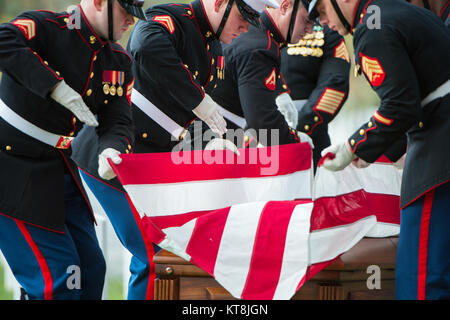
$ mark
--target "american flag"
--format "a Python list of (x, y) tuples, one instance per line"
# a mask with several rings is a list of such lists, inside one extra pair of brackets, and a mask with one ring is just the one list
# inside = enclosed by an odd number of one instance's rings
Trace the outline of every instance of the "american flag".
[(151, 241), (198, 266), (210, 274), (237, 299), (290, 299), (303, 283), (341, 254), (348, 250), (365, 236), (389, 236), (398, 233), (399, 217), (399, 184), (401, 172), (388, 163), (374, 164), (365, 169), (357, 169), (350, 166), (342, 172), (334, 173), (319, 167), (315, 178), (312, 171), (311, 158), (312, 151), (308, 142), (263, 148), (241, 149), (238, 156), (230, 151), (188, 151), (177, 153), (137, 154), (122, 155), (122, 163), (113, 167), (119, 179), (128, 193), (130, 201), (141, 217), (142, 226)]

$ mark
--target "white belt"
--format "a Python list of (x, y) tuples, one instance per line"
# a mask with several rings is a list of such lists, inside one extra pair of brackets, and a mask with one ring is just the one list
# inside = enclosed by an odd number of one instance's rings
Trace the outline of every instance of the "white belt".
[(246, 126), (246, 122), (245, 118), (237, 115), (227, 110), (220, 106), (219, 105), (219, 109), (224, 117), (225, 118), (234, 123), (241, 128), (245, 128)]
[(296, 107), (299, 112), (306, 103), (307, 103), (308, 99), (305, 99), (301, 100), (295, 100), (293, 101), (295, 106), (296, 106)]
[(421, 103), (422, 107), (424, 107), (431, 102), (436, 99), (443, 97), (449, 93), (450, 93), (450, 79), (448, 79), (445, 83), (440, 86), (435, 90), (428, 95), (425, 99), (423, 99)]
[(132, 93), (131, 99), (134, 104), (142, 111), (148, 116), (152, 119), (168, 132), (176, 139), (178, 140), (181, 135), (185, 129), (169, 117), (163, 112), (159, 109), (139, 92), (133, 88)]
[(44, 130), (31, 123), (17, 114), (11, 109), (0, 99), (0, 115), (4, 120), (17, 129), (25, 134), (42, 142), (56, 148), (61, 149), (68, 149), (74, 137), (71, 137), (54, 134)]
[[(132, 93), (131, 99), (134, 104), (142, 111), (164, 129), (169, 133), (176, 139), (178, 140), (181, 135), (185, 132), (185, 129), (173, 120), (158, 108), (138, 91), (133, 88)], [(219, 106), (219, 109), (222, 113), (224, 117), (244, 129), (246, 123), (245, 119)]]

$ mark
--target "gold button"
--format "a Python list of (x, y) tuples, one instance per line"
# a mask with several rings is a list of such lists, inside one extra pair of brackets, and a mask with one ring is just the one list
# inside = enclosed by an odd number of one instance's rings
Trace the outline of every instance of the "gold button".
[(314, 119), (315, 122), (318, 122), (319, 121), (319, 117), (317, 116), (315, 116)]
[(133, 147), (130, 145), (127, 146), (129, 150), (130, 149)]
[(11, 151), (12, 149), (12, 147), (8, 145), (8, 146), (5, 147), (6, 151)]
[(213, 81), (214, 77), (212, 74), (210, 77), (210, 81)]
[(214, 88), (217, 88), (217, 84), (216, 85), (215, 83)]
[(64, 18), (64, 22), (67, 23), (69, 22), (69, 18)]
[(365, 134), (365, 130), (363, 129), (362, 128), (359, 132), (361, 136)]
[(93, 60), (94, 61), (98, 60), (97, 59), (97, 55), (94, 55)]
[(419, 128), (423, 128), (424, 125), (422, 121), (420, 121), (418, 125), (419, 125)]
[(353, 147), (354, 146), (356, 142), (355, 141), (354, 139), (351, 139), (350, 143)]
[(212, 58), (211, 62), (213, 65), (215, 61), (214, 58)]
[(96, 37), (92, 35), (90, 37), (90, 43), (93, 44), (96, 42)]
[(49, 63), (46, 61), (44, 61), (44, 64), (48, 66)]
[(370, 120), (368, 123), (368, 127), (370, 128), (374, 125), (373, 124)]
[(188, 10), (187, 13), (188, 15), (192, 15), (192, 11), (190, 10)]
[(270, 33), (270, 36), (273, 37), (274, 37), (273, 33)]
[(125, 153), (128, 154), (129, 154), (129, 150), (125, 150)]
[(60, 72), (58, 71), (54, 72), (59, 76), (60, 76)]
[(210, 50), (210, 47), (208, 43), (206, 49), (209, 50)]
[(75, 116), (72, 118), (72, 123), (75, 124), (77, 120)]
[(71, 131), (68, 135), (71, 137), (75, 136), (74, 135), (74, 131)]
[(104, 104), (108, 104), (108, 100), (104, 100)]
[(147, 133), (143, 133), (142, 136), (145, 140), (148, 136), (148, 134)]
[(88, 89), (86, 93), (87, 96), (91, 96), (92, 92), (92, 89)]
[(90, 76), (91, 80), (94, 76), (94, 72), (91, 72)]
[(189, 66), (185, 64), (184, 63), (185, 68), (189, 68)]
[(305, 131), (309, 131), (310, 128), (309, 125), (305, 125), (304, 127)]
[(288, 88), (286, 84), (284, 84), (282, 85), (283, 89), (287, 89)]
[(208, 39), (212, 34), (212, 32), (211, 31), (207, 31), (205, 35)]

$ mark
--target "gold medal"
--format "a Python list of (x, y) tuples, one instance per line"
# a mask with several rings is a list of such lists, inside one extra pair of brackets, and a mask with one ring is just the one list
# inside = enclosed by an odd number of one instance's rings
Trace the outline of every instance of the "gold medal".
[(117, 89), (117, 94), (119, 97), (123, 96), (123, 89), (120, 85)]
[(113, 84), (109, 89), (109, 91), (110, 95), (115, 96), (116, 92), (116, 88)]
[(108, 95), (109, 93), (109, 86), (106, 82), (103, 87), (103, 91), (105, 95)]

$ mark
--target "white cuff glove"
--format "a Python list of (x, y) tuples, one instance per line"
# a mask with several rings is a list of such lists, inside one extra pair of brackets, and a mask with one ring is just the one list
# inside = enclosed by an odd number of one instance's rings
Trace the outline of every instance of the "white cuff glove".
[(400, 159), (393, 163), (393, 166), (398, 169), (400, 170), (404, 168), (405, 161), (406, 159), (406, 154), (404, 154)]
[(296, 128), (298, 123), (298, 111), (293, 101), (288, 93), (282, 93), (277, 97), (275, 101), (279, 111), (284, 117), (286, 121), (291, 128)]
[(194, 109), (192, 110), (195, 115), (199, 118), (206, 123), (213, 132), (218, 134), (221, 136), (225, 134), (227, 130), (227, 125), (225, 120), (218, 109), (218, 104), (206, 93), (205, 96), (201, 103)]
[(330, 153), (334, 155), (334, 159), (325, 159), (323, 165), (327, 169), (333, 171), (339, 171), (343, 169), (350, 164), (352, 160), (356, 158), (356, 154), (353, 154), (347, 142), (343, 142), (343, 143), (332, 145), (324, 149), (321, 153), (322, 157)]
[(229, 150), (233, 151), (236, 155), (240, 154), (237, 147), (234, 143), (229, 140), (221, 138), (216, 138), (210, 141), (209, 141), (205, 148), (205, 150)]
[(310, 136), (307, 134), (303, 132), (299, 131), (297, 131), (298, 136), (301, 142), (308, 142), (310, 145), (312, 149), (314, 149), (314, 145), (312, 140)]
[(50, 95), (52, 99), (53, 99), (63, 106), (69, 110), (81, 121), (86, 124), (90, 126), (98, 126), (98, 122), (94, 115), (86, 105), (80, 95), (62, 80), (55, 88)]
[(122, 160), (120, 156), (120, 152), (112, 148), (107, 148), (100, 153), (98, 160), (98, 173), (100, 177), (106, 180), (110, 180), (116, 177), (116, 176), (109, 163), (107, 159), (110, 158), (113, 162), (115, 164), (120, 164)]

